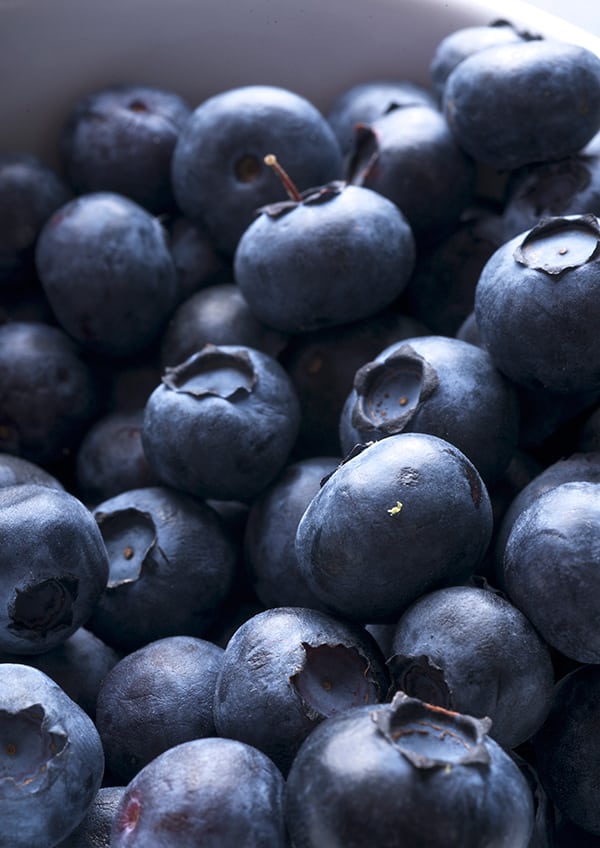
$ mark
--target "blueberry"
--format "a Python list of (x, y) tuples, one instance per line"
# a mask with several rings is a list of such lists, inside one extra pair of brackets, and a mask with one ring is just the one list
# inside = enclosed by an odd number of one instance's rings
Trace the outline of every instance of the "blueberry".
[(121, 195), (108, 192), (94, 192), (77, 197), (56, 211), (45, 224), (38, 241), (36, 251), (36, 265), (42, 285), (58, 321), (65, 330), (87, 348), (103, 355), (122, 356), (138, 352), (155, 341), (176, 301), (177, 281), (175, 268), (161, 223), (141, 206)]
[(600, 230), (598, 219), (590, 214), (545, 219), (532, 229), (509, 240), (496, 250), (482, 270), (475, 291), (475, 313), (482, 344), (489, 352), (496, 366), (514, 382), (529, 389), (569, 393), (598, 391), (600, 387), (600, 357), (597, 352), (598, 301), (594, 294), (600, 272), (598, 253)]
[(298, 431), (300, 415), (299, 406), (292, 384), (282, 366), (268, 354), (246, 346), (209, 344), (175, 367), (166, 369), (161, 382), (146, 403), (142, 435), (144, 451), (151, 466), (165, 484), (202, 498), (249, 501), (274, 479), (287, 461)]
[(368, 124), (388, 111), (399, 106), (422, 104), (435, 107), (436, 103), (433, 95), (428, 89), (407, 80), (399, 80), (385, 79), (358, 83), (343, 91), (334, 99), (327, 114), (327, 119), (335, 134), (343, 154), (348, 154), (353, 148), (355, 129), (358, 124)]
[(475, 185), (475, 171), (472, 161), (457, 145), (443, 116), (437, 108), (421, 105), (409, 105), (393, 109), (368, 125), (359, 125), (355, 134), (355, 141), (349, 158), (346, 175), (351, 184), (372, 189), (392, 201), (405, 216), (418, 242), (437, 240), (455, 227), (473, 197)]
[(110, 836), (113, 820), (125, 790), (125, 786), (101, 786), (92, 803), (81, 822), (67, 838), (56, 845), (55, 848), (108, 848), (110, 841)]
[(177, 274), (178, 284), (178, 300), (181, 302), (203, 287), (221, 282), (227, 282), (231, 275), (229, 265), (223, 256), (217, 253), (209, 236), (203, 227), (194, 224), (179, 214), (169, 226), (169, 246)]
[(320, 848), (326, 833), (328, 848), (386, 848), (399, 845), (415, 848), (459, 845), (463, 848), (480, 848), (484, 845), (505, 845), (514, 848), (528, 848), (534, 820), (533, 802), (529, 785), (514, 761), (487, 733), (489, 722), (435, 707), (398, 692), (391, 704), (356, 708), (329, 719), (316, 728), (301, 747), (287, 778), (285, 796), (285, 818), (295, 848)]
[[(593, 664), (583, 665), (562, 678), (557, 684), (550, 712), (543, 726), (533, 738), (536, 767), (541, 782), (552, 801), (565, 817), (588, 833), (600, 836), (600, 814), (597, 802), (597, 766), (600, 741), (598, 737), (597, 706), (600, 695), (600, 669), (594, 660)], [(581, 840), (559, 843), (563, 845), (587, 845), (582, 834)]]
[(71, 699), (75, 702), (95, 721), (96, 703), (100, 687), (105, 676), (120, 659), (120, 655), (89, 631), (85, 626), (81, 626), (63, 642), (55, 647), (38, 654), (26, 655), (11, 654), (6, 652), (0, 653), (0, 662), (20, 663), (37, 668), (57, 683)]
[(101, 191), (109, 191), (127, 196), (155, 214), (172, 211), (174, 207), (170, 177), (171, 159), (177, 139), (191, 112), (187, 103), (177, 93), (146, 85), (120, 85), (100, 89), (86, 95), (74, 104), (64, 122), (60, 140), (60, 155), (64, 173), (77, 194)]
[(455, 332), (455, 337), (461, 340), (477, 346), (482, 346), (482, 344), (474, 310), (471, 310), (465, 317)]
[(205, 640), (187, 636), (174, 636), (154, 641), (122, 658), (106, 675), (98, 692), (96, 711), (96, 726), (101, 738), (106, 760), (106, 767), (113, 781), (127, 783), (154, 758), (175, 745), (197, 738), (216, 735), (213, 714), (213, 701), (217, 678), (223, 662), (223, 649)]
[(105, 586), (108, 573), (108, 557), (102, 536), (90, 511), (73, 495), (59, 489), (32, 483), (0, 488), (0, 548), (3, 552), (0, 612), (0, 650), (25, 655), (42, 653), (61, 644), (88, 620)]
[(567, 392), (541, 388), (533, 389), (515, 384), (517, 391), (521, 413), (521, 421), (519, 443), (522, 448), (536, 457), (544, 466), (552, 464), (577, 450), (577, 440), (580, 427), (586, 416), (600, 400), (600, 389)]
[(519, 410), (517, 397), (513, 387), (496, 368), (490, 356), (485, 350), (456, 339), (439, 336), (424, 336), (395, 343), (383, 350), (374, 360), (363, 365), (355, 374), (353, 390), (349, 393), (340, 417), (340, 440), (343, 454), (348, 453), (356, 443), (372, 441), (400, 432), (421, 432), (438, 436), (454, 444), (472, 461), (487, 484), (496, 479), (505, 471), (516, 448), (519, 432)]
[(48, 848), (68, 836), (82, 820), (99, 790), (104, 770), (104, 756), (99, 735), (91, 719), (62, 689), (41, 671), (21, 664), (0, 663), (0, 733), (2, 740), (2, 778), (0, 782), (0, 815), (2, 822), (0, 844), (5, 848)]
[(0, 394), (2, 401), (0, 412), (0, 450), (18, 456), (35, 464), (55, 463), (76, 449), (80, 439), (96, 413), (98, 405), (94, 375), (79, 346), (60, 328), (41, 323), (14, 321), (0, 326)]
[(597, 663), (600, 657), (600, 639), (596, 625), (598, 617), (598, 549), (600, 542), (600, 484), (586, 481), (564, 482), (541, 494), (516, 518), (505, 546), (503, 566), (503, 576), (508, 597), (530, 620), (548, 644), (567, 657), (582, 663)]
[(526, 617), (499, 593), (471, 586), (455, 586), (427, 593), (413, 603), (401, 616), (395, 630), (389, 664), (395, 688), (409, 695), (457, 712), (492, 720), (489, 735), (505, 748), (514, 748), (528, 740), (541, 726), (550, 708), (553, 692), (554, 674), (550, 650)]
[(396, 619), (409, 604), (426, 591), (464, 581), (475, 571), (488, 546), (492, 530), (492, 514), (488, 492), (477, 470), (459, 449), (437, 436), (414, 433), (400, 433), (369, 444), (355, 455), (351, 454), (327, 480), (311, 501), (299, 523), (296, 538), (296, 550), (300, 569), (314, 594), (336, 614), (363, 622), (378, 623)]
[(224, 91), (205, 100), (195, 109), (181, 132), (173, 155), (172, 176), (175, 196), (180, 208), (189, 219), (204, 226), (210, 234), (216, 249), (232, 256), (243, 232), (251, 222), (256, 208), (285, 197), (282, 188), (263, 162), (265, 155), (273, 153), (281, 158), (295, 183), (303, 190), (339, 178), (342, 171), (342, 157), (336, 138), (325, 118), (309, 101), (294, 92), (275, 86), (249, 85)]
[(405, 338), (429, 334), (429, 330), (417, 320), (391, 307), (363, 320), (291, 336), (279, 357), (292, 381), (301, 405), (300, 431), (295, 447), (295, 453), (308, 458), (321, 455), (336, 455), (340, 453), (339, 434), (339, 421), (344, 403), (352, 387), (354, 376), (359, 367), (373, 358), (387, 345)]
[(64, 489), (63, 483), (55, 476), (39, 465), (16, 455), (8, 454), (0, 454), (0, 487), (14, 485), (24, 483), (34, 483), (43, 485), (47, 485), (54, 488)]
[(109, 412), (97, 419), (86, 432), (80, 443), (76, 454), (75, 470), (78, 496), (89, 506), (95, 506), (99, 503), (128, 490), (159, 485), (158, 477), (151, 468), (144, 454), (141, 438), (144, 410), (139, 408), (132, 411), (117, 411)]
[(507, 540), (518, 516), (526, 509), (542, 494), (565, 482), (584, 481), (595, 483), (600, 483), (600, 452), (577, 452), (561, 458), (554, 462), (541, 468), (510, 502), (498, 528), (495, 543), (496, 559), (501, 570)]
[(541, 219), (576, 214), (584, 212), (600, 215), (600, 133), (597, 133), (581, 152), (555, 161), (536, 163), (513, 171), (507, 187), (507, 193), (501, 217), (503, 240), (507, 240), (534, 227)]
[(299, 570), (295, 549), (295, 537), (298, 523), (310, 501), (317, 492), (323, 479), (335, 470), (340, 461), (338, 457), (313, 457), (289, 463), (278, 476), (251, 504), (246, 522), (244, 540), (245, 563), (256, 595), (267, 607), (292, 606), (323, 608), (323, 606), (309, 590)]
[(232, 585), (237, 564), (236, 550), (216, 512), (205, 503), (180, 492), (159, 486), (126, 491), (98, 504), (92, 513), (106, 548), (109, 562), (108, 582), (97, 602), (88, 625), (93, 632), (107, 643), (123, 651), (135, 650), (156, 639), (174, 635), (202, 636), (216, 616)]
[(504, 20), (499, 20), (487, 25), (474, 25), (458, 28), (447, 35), (437, 45), (430, 62), (430, 76), (435, 93), (441, 102), (448, 76), (460, 62), (477, 52), (503, 44), (511, 44), (531, 38), (528, 34), (520, 32), (513, 24)]
[(473, 309), (475, 290), (478, 279), (485, 264), (492, 254), (505, 241), (503, 231), (499, 231), (499, 214), (493, 209), (482, 207), (474, 207), (466, 210), (455, 228), (427, 249), (419, 252), (414, 271), (399, 302), (404, 312), (426, 325), (432, 333), (454, 337), (462, 323)]
[(226, 646), (222, 667), (218, 675), (214, 701), (214, 719), (218, 735), (240, 740), (261, 750), (286, 774), (302, 742), (321, 721), (355, 706), (382, 701), (387, 695), (389, 680), (383, 657), (375, 641), (364, 628), (317, 610), (298, 607), (277, 607), (252, 616), (237, 629)]
[(7, 284), (15, 281), (16, 275), (26, 264), (31, 263), (36, 241), (43, 226), (49, 217), (60, 207), (71, 199), (71, 191), (61, 177), (37, 157), (29, 154), (0, 154), (0, 284)]
[(287, 842), (283, 817), (283, 777), (271, 760), (261, 752), (239, 741), (219, 738), (204, 738), (183, 743), (161, 754), (140, 771), (127, 786), (116, 813), (111, 835), (111, 848), (160, 848), (175, 844), (181, 848), (256, 848), (286, 848)]
[(413, 270), (415, 259), (415, 247), (412, 231), (404, 215), (393, 203), (375, 191), (338, 182), (316, 188), (297, 195), (296, 199), (262, 208), (259, 214), (242, 235), (234, 256), (235, 279), (252, 310), (263, 322), (284, 332), (297, 333), (347, 323), (369, 317), (392, 303), (403, 291)]
[(541, 39), (505, 44), (479, 51), (461, 61), (448, 76), (444, 91), (444, 112), (456, 143), (478, 162), (499, 170), (511, 170), (529, 163), (559, 159), (579, 152), (600, 129), (600, 58), (582, 46), (549, 39)]
[(248, 346), (264, 352), (276, 358), (285, 346), (287, 335), (271, 328), (261, 322), (250, 308), (239, 287), (230, 281), (207, 286), (192, 294), (181, 303), (173, 314), (161, 339), (161, 361), (164, 368), (176, 366), (208, 344)]

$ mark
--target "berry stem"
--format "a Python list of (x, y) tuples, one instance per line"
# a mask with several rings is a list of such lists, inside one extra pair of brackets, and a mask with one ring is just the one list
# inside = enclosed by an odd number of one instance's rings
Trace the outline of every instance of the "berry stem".
[(264, 163), (273, 169), (280, 179), (290, 199), (296, 202), (301, 202), (302, 197), (296, 186), (287, 173), (279, 163), (275, 155), (273, 154), (267, 154), (264, 158)]

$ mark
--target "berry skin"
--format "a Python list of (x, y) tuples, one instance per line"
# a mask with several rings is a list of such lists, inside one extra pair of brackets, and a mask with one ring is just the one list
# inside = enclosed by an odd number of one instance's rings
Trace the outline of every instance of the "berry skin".
[(481, 50), (503, 44), (512, 44), (531, 37), (516, 30), (513, 25), (505, 21), (499, 21), (489, 25), (479, 25), (463, 27), (450, 33), (439, 42), (432, 57), (430, 65), (430, 75), (433, 87), (440, 101), (442, 101), (445, 85), (448, 77), (457, 65), (469, 56)]
[(398, 692), (390, 704), (358, 707), (326, 720), (304, 741), (287, 778), (285, 797), (286, 822), (295, 848), (321, 848), (325, 832), (327, 836), (327, 848), (424, 848), (503, 846), (514, 848), (528, 848), (534, 816), (532, 795), (525, 778), (508, 754), (488, 736), (489, 722), (441, 709)]
[(185, 101), (176, 93), (145, 85), (122, 85), (102, 89), (87, 95), (75, 103), (63, 126), (60, 142), (60, 153), (64, 172), (77, 194), (101, 191), (109, 191), (127, 196), (155, 214), (170, 212), (174, 207), (170, 177), (171, 158), (179, 133), (189, 117), (191, 110)]
[(548, 39), (540, 39), (496, 46), (479, 51), (460, 62), (447, 78), (444, 91), (444, 113), (455, 140), (476, 161), (498, 170), (511, 170), (529, 163), (559, 159), (576, 153), (587, 144), (600, 128), (600, 58), (585, 47)]
[(63, 841), (58, 844), (55, 848), (107, 848), (110, 843), (110, 835), (113, 819), (116, 813), (121, 798), (125, 791), (125, 786), (102, 786), (98, 791), (84, 818), (75, 830)]
[(495, 367), (491, 358), (485, 350), (462, 341), (442, 336), (424, 336), (392, 344), (358, 370), (340, 418), (340, 440), (343, 454), (348, 453), (355, 444), (371, 441), (401, 432), (424, 432), (444, 438), (460, 449), (472, 461), (487, 484), (499, 478), (506, 468), (516, 448), (519, 430), (519, 408), (514, 388)]
[(368, 124), (392, 109), (401, 106), (420, 104), (435, 107), (436, 101), (429, 89), (404, 80), (392, 80), (391, 79), (359, 83), (343, 91), (334, 101), (327, 115), (327, 119), (334, 131), (343, 154), (347, 155), (353, 147), (356, 124)]
[(438, 109), (425, 105), (409, 105), (391, 110), (367, 125), (358, 125), (346, 173), (350, 183), (372, 189), (396, 204), (407, 220), (419, 244), (434, 242), (457, 225), (460, 217), (473, 198), (475, 183), (475, 172), (473, 163), (456, 142), (443, 115)]
[(59, 327), (33, 321), (9, 321), (0, 327), (0, 449), (34, 463), (58, 463), (75, 449), (97, 410), (98, 394), (93, 372), (80, 347)]
[(42, 286), (58, 321), (64, 329), (87, 349), (107, 356), (124, 356), (139, 352), (156, 340), (176, 302), (177, 292), (177, 275), (161, 223), (140, 205), (117, 193), (95, 192), (77, 197), (56, 211), (45, 224), (36, 246), (36, 265)]
[(206, 286), (192, 294), (181, 303), (173, 314), (161, 339), (161, 361), (164, 368), (176, 366), (208, 344), (223, 345), (227, 344), (249, 346), (277, 357), (285, 345), (287, 336), (263, 324), (250, 309), (238, 285), (230, 282), (225, 282)]
[(333, 131), (322, 114), (306, 99), (284, 88), (260, 85), (250, 85), (231, 89), (208, 98), (195, 109), (181, 132), (173, 155), (172, 170), (173, 189), (180, 209), (191, 221), (205, 227), (218, 251), (232, 256), (242, 234), (251, 222), (257, 208), (284, 198), (283, 190), (262, 159), (271, 152), (282, 158), (291, 177), (301, 190), (337, 179), (342, 175), (342, 155)]
[(296, 537), (296, 552), (300, 569), (313, 593), (335, 614), (362, 622), (377, 623), (395, 620), (409, 604), (426, 591), (464, 581), (473, 573), (486, 551), (492, 533), (492, 515), (489, 495), (477, 470), (461, 451), (439, 437), (415, 433), (399, 433), (369, 444), (355, 455), (351, 454), (327, 480), (309, 504), (298, 526)]
[(543, 493), (518, 515), (513, 525), (504, 550), (503, 577), (508, 597), (530, 620), (547, 643), (567, 657), (582, 663), (600, 663), (600, 637), (597, 626), (600, 609), (600, 577), (598, 569), (598, 552), (600, 545), (600, 483), (574, 481), (560, 484)]
[(45, 165), (34, 155), (24, 154), (0, 154), (0, 286), (12, 284), (18, 280), (17, 273), (31, 262), (35, 243), (44, 224), (54, 211), (70, 200), (72, 195), (68, 186), (53, 170)]
[(127, 786), (116, 813), (111, 834), (111, 848), (164, 848), (175, 845), (179, 848), (255, 848), (286, 848), (287, 842), (283, 817), (283, 777), (271, 760), (261, 752), (239, 741), (214, 737), (194, 740), (175, 746), (157, 757), (138, 773)]
[(250, 347), (233, 345), (208, 345), (181, 363), (165, 371), (161, 383), (150, 396), (145, 408), (142, 441), (147, 460), (165, 484), (200, 498), (249, 501), (274, 479), (287, 461), (298, 431), (300, 415), (299, 403), (290, 380), (283, 368), (272, 356)]
[(171, 747), (193, 739), (216, 735), (213, 716), (213, 700), (217, 677), (222, 665), (223, 649), (208, 641), (187, 636), (176, 636), (156, 640), (122, 658), (105, 677), (97, 695), (96, 726), (100, 734), (105, 754), (107, 770), (113, 780), (126, 784), (150, 761)]
[(600, 740), (598, 731), (597, 708), (600, 691), (600, 669), (596, 663), (581, 666), (563, 677), (557, 684), (550, 712), (544, 724), (533, 739), (536, 766), (540, 780), (549, 797), (566, 819), (582, 828), (590, 841), (561, 841), (561, 845), (595, 845), (592, 834), (600, 838), (600, 815), (597, 802), (597, 766), (600, 753)]
[(497, 368), (517, 384), (531, 390), (562, 393), (597, 392), (600, 388), (600, 349), (597, 344), (597, 329), (600, 318), (600, 259), (597, 252), (600, 239), (600, 222), (593, 214), (544, 219), (532, 229), (509, 240), (496, 250), (484, 266), (476, 286), (474, 309), (482, 346), (487, 349)]
[(295, 536), (299, 520), (311, 499), (317, 493), (324, 478), (335, 470), (340, 461), (339, 457), (313, 457), (288, 464), (277, 477), (251, 504), (245, 525), (244, 542), (244, 555), (246, 567), (256, 595), (266, 607), (295, 606), (322, 608), (321, 604), (309, 590), (299, 571), (295, 550)]
[(106, 548), (109, 562), (108, 581), (94, 609), (88, 625), (95, 634), (118, 650), (131, 651), (159, 638), (178, 635), (201, 636), (213, 622), (232, 585), (237, 562), (237, 550), (218, 514), (203, 501), (167, 487), (153, 486), (123, 492), (97, 505), (93, 513)]
[(214, 719), (218, 735), (238, 739), (263, 751), (286, 775), (303, 740), (327, 717), (367, 703), (373, 704), (383, 700), (387, 695), (389, 680), (383, 657), (375, 641), (364, 628), (317, 610), (298, 607), (277, 607), (252, 616), (237, 629), (227, 644), (216, 686), (214, 701)]
[(104, 755), (99, 735), (91, 719), (58, 685), (38, 669), (16, 663), (0, 663), (0, 727), (2, 776), (0, 780), (0, 848), (49, 848), (68, 836), (81, 822), (100, 787), (104, 771)]
[(481, 718), (488, 717), (492, 722), (489, 735), (505, 748), (514, 748), (528, 740), (542, 724), (550, 708), (553, 693), (554, 675), (549, 648), (523, 614), (499, 593), (472, 586), (454, 586), (427, 593), (415, 601), (400, 618), (394, 633), (389, 664), (396, 688), (430, 703)]
[(243, 234), (234, 257), (234, 276), (251, 309), (266, 324), (288, 333), (304, 332), (360, 320), (379, 312), (403, 292), (414, 267), (415, 249), (413, 234), (405, 217), (391, 202), (373, 190), (335, 182), (308, 192), (294, 200), (262, 208), (259, 215)]
[(108, 575), (108, 556), (101, 534), (91, 513), (77, 498), (65, 491), (44, 485), (30, 483), (0, 488), (0, 548), (3, 554), (2, 578), (0, 584), (0, 649), (10, 653), (27, 655), (43, 653), (62, 644), (81, 626), (87, 622), (105, 586)]

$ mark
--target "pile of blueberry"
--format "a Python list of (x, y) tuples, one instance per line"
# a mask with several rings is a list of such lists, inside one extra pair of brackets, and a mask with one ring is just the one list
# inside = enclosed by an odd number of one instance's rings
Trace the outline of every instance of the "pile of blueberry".
[(89, 93), (64, 117), (58, 169), (20, 151), (0, 159), (0, 848), (449, 848), (557, 848), (600, 845), (600, 60), (583, 47), (541, 38), (503, 22), (457, 30), (441, 42), (432, 58), (430, 89), (402, 80), (370, 80), (342, 91), (326, 115), (294, 91), (256, 84), (217, 93), (194, 108), (174, 92), (130, 84)]

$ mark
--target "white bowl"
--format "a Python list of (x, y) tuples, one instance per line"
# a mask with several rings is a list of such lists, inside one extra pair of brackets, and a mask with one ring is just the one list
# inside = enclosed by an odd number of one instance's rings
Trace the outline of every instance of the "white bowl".
[(463, 0), (299, 0), (103, 0), (0, 0), (0, 118), (0, 153), (30, 151), (50, 162), (54, 160), (58, 131), (65, 114), (76, 98), (109, 83), (142, 82), (176, 90), (193, 106), (215, 92), (247, 83), (268, 83), (292, 88), (326, 111), (333, 98), (351, 84), (377, 78), (409, 79), (420, 84), (429, 83), (429, 63), (438, 41), (455, 28), (504, 18), (528, 30), (580, 43), (600, 54), (600, 40), (552, 15), (516, 0), (470, 2)]

